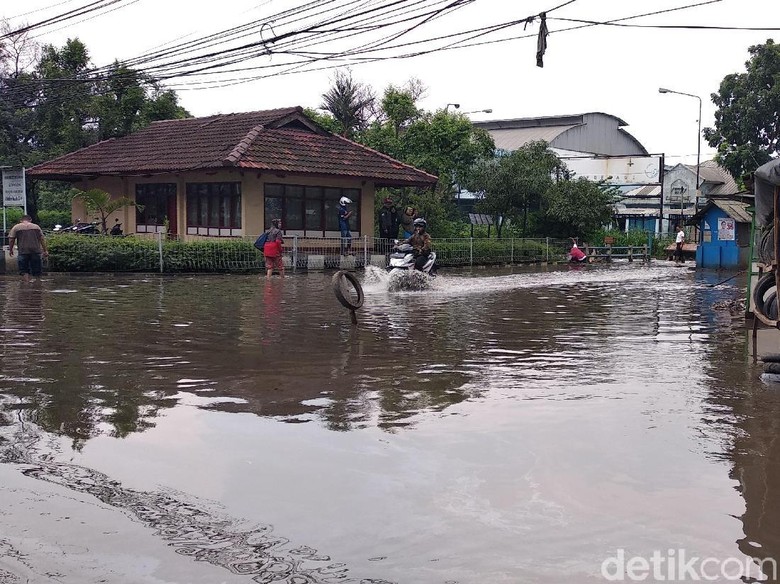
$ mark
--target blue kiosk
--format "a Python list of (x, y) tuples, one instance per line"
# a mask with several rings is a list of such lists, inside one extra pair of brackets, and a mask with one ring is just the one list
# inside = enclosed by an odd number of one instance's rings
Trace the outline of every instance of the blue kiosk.
[(750, 260), (750, 241), (752, 217), (750, 209), (752, 198), (747, 196), (741, 199), (728, 198), (728, 199), (711, 198), (702, 209), (686, 223), (699, 227), (699, 239), (696, 254), (696, 267), (722, 269), (746, 267)]

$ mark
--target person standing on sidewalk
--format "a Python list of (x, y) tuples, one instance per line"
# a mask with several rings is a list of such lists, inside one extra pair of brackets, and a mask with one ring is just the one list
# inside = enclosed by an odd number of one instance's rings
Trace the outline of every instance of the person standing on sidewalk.
[(42, 230), (38, 225), (32, 222), (32, 218), (28, 214), (21, 217), (20, 222), (11, 229), (8, 235), (9, 241), (9, 255), (13, 257), (15, 244), (18, 248), (18, 256), (17, 260), (19, 271), (25, 282), (29, 282), (31, 276), (40, 277), (42, 270), (42, 257), (48, 256), (48, 250)]

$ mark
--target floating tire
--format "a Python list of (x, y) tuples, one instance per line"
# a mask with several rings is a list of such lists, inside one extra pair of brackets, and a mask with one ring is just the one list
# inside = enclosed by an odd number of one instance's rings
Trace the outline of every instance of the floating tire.
[(754, 314), (765, 324), (772, 326), (777, 326), (778, 318), (778, 312), (777, 291), (774, 271), (765, 274), (760, 278), (753, 292), (753, 302)]
[(360, 283), (353, 273), (341, 270), (337, 272), (332, 279), (332, 285), (335, 296), (344, 307), (353, 311), (359, 309), (364, 304), (364, 293)]
[(760, 358), (761, 361), (765, 363), (780, 363), (780, 354), (769, 354)]

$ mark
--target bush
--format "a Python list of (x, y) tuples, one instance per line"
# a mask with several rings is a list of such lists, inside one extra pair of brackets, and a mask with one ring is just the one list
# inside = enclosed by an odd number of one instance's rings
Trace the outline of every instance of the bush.
[[(159, 244), (155, 239), (134, 237), (115, 237), (99, 235), (84, 235), (64, 233), (50, 235), (47, 239), (49, 251), (49, 269), (53, 271), (80, 272), (157, 272), (160, 268)], [(165, 273), (249, 271), (259, 270), (261, 257), (250, 241), (239, 239), (211, 240), (185, 242), (176, 240), (163, 241), (163, 264)]]

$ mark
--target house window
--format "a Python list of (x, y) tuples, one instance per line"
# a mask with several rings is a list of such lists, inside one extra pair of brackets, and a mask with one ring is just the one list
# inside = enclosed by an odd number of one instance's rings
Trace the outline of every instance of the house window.
[(353, 231), (360, 232), (359, 211), (361, 193), (360, 189), (276, 184), (266, 184), (264, 193), (265, 197), (265, 219), (267, 228), (272, 218), (282, 219), (282, 228), (287, 233), (314, 236), (339, 236), (338, 217), (338, 203), (340, 198), (346, 196), (354, 202), (350, 207), (354, 212), (350, 220), (350, 225)]
[(136, 184), (135, 200), (137, 205), (136, 210), (136, 232), (143, 233), (154, 233), (164, 231), (166, 227), (175, 229), (175, 215), (177, 188), (175, 183), (149, 183), (145, 184)]
[(214, 182), (212, 183), (187, 183), (186, 187), (187, 199), (187, 233), (193, 235), (226, 236), (242, 236), (241, 201), (241, 182)]

